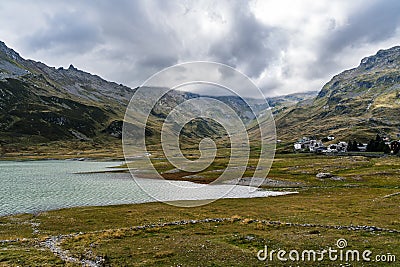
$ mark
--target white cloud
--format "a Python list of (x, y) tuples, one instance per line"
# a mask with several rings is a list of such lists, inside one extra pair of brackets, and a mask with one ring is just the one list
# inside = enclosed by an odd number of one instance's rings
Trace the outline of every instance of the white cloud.
[(335, 74), (358, 64), (363, 57), (373, 54), (379, 49), (400, 44), (400, 27), (399, 2), (395, 0), (346, 1), (308, 0), (250, 1), (132, 1), (126, 0), (110, 1), (100, 0), (95, 3), (87, 1), (37, 1), (19, 0), (0, 2), (0, 39), (26, 57), (41, 61), (53, 66), (67, 66), (72, 63), (79, 68), (97, 74), (107, 79), (135, 87), (143, 82), (151, 75), (165, 67), (177, 63), (196, 60), (209, 60), (228, 64), (239, 69), (254, 80), (267, 95), (276, 95), (308, 90), (318, 90)]

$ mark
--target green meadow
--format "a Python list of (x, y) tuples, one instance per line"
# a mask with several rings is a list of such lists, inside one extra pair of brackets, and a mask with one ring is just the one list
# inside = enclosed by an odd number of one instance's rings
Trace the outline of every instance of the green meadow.
[[(221, 199), (207, 205), (191, 208), (182, 208), (162, 203), (153, 203), (97, 207), (81, 207), (42, 212), (37, 214), (21, 214), (0, 218), (0, 262), (0, 266), (82, 266), (81, 260), (98, 261), (98, 266), (337, 266), (347, 263), (342, 261), (330, 261), (327, 257), (322, 261), (283, 262), (274, 257), (272, 262), (257, 260), (257, 253), (266, 247), (271, 250), (321, 250), (336, 247), (336, 240), (343, 238), (348, 242), (346, 249), (363, 251), (371, 250), (373, 260), (376, 255), (392, 255), (397, 258), (388, 257), (392, 262), (348, 262), (349, 266), (400, 266), (400, 157), (328, 156), (304, 154), (277, 154), (268, 178), (281, 181), (296, 182), (297, 186), (273, 188), (269, 190), (297, 191), (297, 194), (275, 197), (247, 199)], [(48, 248), (44, 242), (59, 237), (56, 243), (57, 248), (70, 258), (66, 262)], [(329, 172), (341, 179), (318, 179), (314, 176), (320, 172)], [(207, 172), (198, 175), (209, 179), (215, 179)]]

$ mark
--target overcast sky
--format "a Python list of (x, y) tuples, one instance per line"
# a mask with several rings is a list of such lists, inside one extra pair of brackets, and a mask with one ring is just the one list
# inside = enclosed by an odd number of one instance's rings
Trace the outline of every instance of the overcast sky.
[(228, 64), (246, 74), (259, 86), (266, 96), (280, 95), (295, 92), (318, 90), (335, 74), (358, 65), (363, 57), (374, 54), (378, 50), (400, 45), (400, 0), (349, 0), (337, 1), (332, 0), (222, 1), (163, 1), (107, 0), (87, 1), (15, 0), (0, 2), (0, 39), (24, 57), (40, 61), (55, 67), (67, 67), (71, 64), (80, 69), (99, 75), (103, 78), (133, 87), (140, 85), (152, 74), (176, 63), (198, 60), (207, 60)]

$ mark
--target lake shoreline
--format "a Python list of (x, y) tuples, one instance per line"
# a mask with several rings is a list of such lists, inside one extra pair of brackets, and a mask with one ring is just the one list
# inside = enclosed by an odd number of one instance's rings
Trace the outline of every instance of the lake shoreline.
[[(103, 205), (87, 205), (77, 206), (63, 207), (55, 209), (43, 210), (39, 210), (35, 212), (15, 213), (6, 214), (4, 215), (0, 215), (0, 219), (5, 218), (16, 216), (30, 215), (34, 216), (38, 216), (41, 214), (51, 212), (60, 212), (60, 211), (77, 209), (86, 208), (91, 209), (102, 208), (106, 208), (130, 206), (142, 205), (153, 204), (166, 204), (174, 207), (174, 202), (178, 203), (187, 202), (191, 203), (196, 202), (206, 202), (211, 201), (211, 203), (221, 199), (202, 199), (200, 200), (185, 200), (161, 201), (156, 201), (158, 200), (146, 202), (130, 203), (126, 203)], [(249, 199), (247, 200), (256, 199), (260, 199), (274, 197), (282, 197), (292, 195), (299, 194), (299, 192), (287, 192), (271, 191), (267, 191), (273, 193), (278, 193), (276, 194), (268, 195), (264, 196), (248, 197), (240, 197), (236, 198), (234, 197), (220, 198), (226, 200), (242, 200)], [(189, 207), (183, 207), (186, 208), (191, 208)]]
[(35, 214), (40, 212), (65, 208), (95, 206), (105, 206), (123, 204), (134, 204), (154, 202), (191, 201), (200, 201), (223, 198), (244, 198), (265, 197), (277, 195), (285, 195), (293, 192), (280, 190), (257, 190), (253, 193), (246, 186), (220, 184), (212, 185), (206, 188), (192, 181), (168, 181), (164, 179), (149, 179), (141, 178), (133, 179), (128, 169), (114, 169), (122, 163), (115, 161), (83, 161), (61, 160), (47, 160), (39, 161), (0, 161), (0, 166), (2, 170), (2, 180), (3, 186), (0, 190), (1, 199), (0, 214), (5, 216), (19, 214)]

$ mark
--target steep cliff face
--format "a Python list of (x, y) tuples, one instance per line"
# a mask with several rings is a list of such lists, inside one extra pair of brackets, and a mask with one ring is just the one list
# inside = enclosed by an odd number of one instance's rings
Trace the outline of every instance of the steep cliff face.
[(318, 135), (335, 134), (345, 137), (365, 137), (380, 133), (388, 134), (395, 136), (399, 132), (400, 122), (400, 47), (398, 46), (385, 50), (380, 50), (374, 55), (363, 59), (358, 67), (341, 73), (332, 78), (322, 89), (311, 104), (294, 107), (278, 118), (277, 124), (282, 135), (292, 139), (299, 135)]

